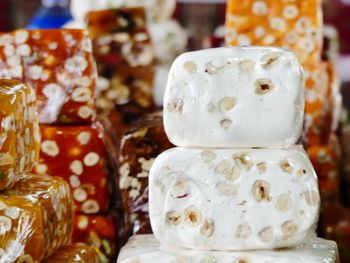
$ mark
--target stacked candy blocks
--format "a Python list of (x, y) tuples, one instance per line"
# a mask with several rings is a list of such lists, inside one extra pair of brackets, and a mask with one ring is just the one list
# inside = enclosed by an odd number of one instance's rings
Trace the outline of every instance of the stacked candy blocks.
[(0, 79), (0, 91), (1, 113), (0, 119), (1, 125), (0, 131), (2, 139), (0, 148), (1, 162), (0, 223), (0, 262), (38, 262), (47, 258), (57, 249), (71, 240), (73, 221), (73, 203), (68, 184), (63, 180), (57, 177), (43, 176), (28, 174), (32, 169), (33, 163), (37, 160), (40, 144), (40, 135), (35, 93), (31, 87), (16, 81)]
[[(108, 134), (104, 125), (95, 119), (95, 89), (97, 77), (96, 65), (93, 59), (91, 39), (86, 31), (82, 30), (20, 30), (10, 33), (0, 34), (0, 62), (0, 77), (16, 79), (34, 87), (38, 98), (38, 108), (42, 141), (36, 150), (40, 150), (40, 158), (35, 158), (36, 162), (34, 172), (41, 175), (46, 174), (63, 178), (69, 183), (74, 201), (76, 215), (84, 214), (89, 219), (74, 225), (87, 231), (86, 237), (77, 239), (75, 234), (78, 230), (74, 231), (74, 241), (83, 241), (89, 243), (98, 243), (100, 248), (106, 247), (113, 255), (115, 248), (115, 235), (105, 240), (96, 233), (96, 229), (91, 229), (88, 220), (95, 221), (95, 215), (103, 216), (107, 222), (111, 220), (107, 214), (109, 205), (109, 189), (108, 178), (110, 174), (107, 168), (107, 159), (112, 150), (107, 148), (105, 143)], [(30, 169), (34, 161), (35, 153), (23, 155), (32, 159)], [(26, 139), (29, 135), (22, 133), (16, 136)], [(20, 162), (25, 166), (27, 161), (24, 156)], [(113, 223), (110, 232), (115, 233)], [(91, 242), (92, 237), (99, 242)], [(8, 124), (12, 125), (11, 118)]]
[[(150, 171), (149, 184), (149, 200), (151, 224), (155, 236), (163, 246), (171, 248), (189, 248), (195, 250), (207, 250), (207, 252), (184, 252), (179, 250), (179, 256), (156, 247), (145, 239), (141, 246), (151, 247), (168, 260), (173, 259), (194, 257), (198, 262), (212, 250), (248, 250), (289, 248), (286, 253), (278, 254), (271, 252), (277, 262), (287, 259), (291, 262), (321, 262), (321, 258), (316, 243), (321, 242), (326, 248), (328, 241), (314, 239), (320, 201), (316, 175), (307, 155), (301, 147), (294, 144), (301, 135), (303, 118), (303, 72), (295, 56), (290, 52), (277, 48), (243, 47), (204, 50), (182, 54), (172, 65), (164, 99), (164, 122), (165, 130), (171, 142), (179, 147), (168, 150), (157, 157)], [(147, 253), (135, 256), (140, 248), (136, 246), (131, 250), (123, 249), (118, 262), (132, 262), (136, 257), (142, 262), (150, 262)], [(332, 248), (324, 251), (332, 263), (336, 261), (336, 247), (333, 243)], [(301, 261), (290, 257), (300, 249), (309, 255)], [(245, 255), (256, 260), (264, 258), (264, 253), (252, 252)], [(233, 260), (245, 260), (237, 257), (237, 253), (222, 252), (228, 253)], [(312, 244), (300, 247), (303, 243)]]

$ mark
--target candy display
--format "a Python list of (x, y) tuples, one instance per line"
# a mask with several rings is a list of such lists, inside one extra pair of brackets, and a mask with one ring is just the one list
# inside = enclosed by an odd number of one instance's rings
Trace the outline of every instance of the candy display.
[(43, 260), (52, 254), (56, 249), (70, 241), (72, 232), (73, 204), (69, 186), (65, 181), (57, 177), (53, 177), (42, 175), (27, 174), (22, 176), (12, 189), (1, 192), (0, 197), (1, 212), (0, 221), (0, 234), (1, 260), (4, 262), (30, 262)]
[(333, 263), (338, 263), (337, 246), (335, 242), (319, 238), (313, 238), (309, 243), (303, 244), (294, 248), (288, 249), (269, 251), (199, 251), (185, 249), (168, 247), (161, 247), (158, 241), (151, 235), (138, 235), (131, 238), (127, 244), (122, 250), (118, 259), (117, 263), (129, 263), (138, 262), (142, 263), (165, 262), (189, 262), (193, 263), (212, 262), (236, 262), (242, 263), (259, 262), (290, 263), (318, 263), (322, 262)]
[(90, 245), (97, 249), (98, 255), (102, 262), (108, 262), (109, 259), (111, 263), (114, 262), (116, 255), (115, 255), (117, 247), (116, 240), (117, 242), (117, 235), (116, 224), (113, 218), (109, 216), (97, 215), (89, 215), (77, 214), (74, 219), (74, 223), (73, 242), (82, 242)]
[(265, 147), (287, 146), (296, 142), (301, 134), (303, 119), (303, 72), (296, 58), (292, 53), (282, 49), (254, 47), (234, 48), (225, 48), (211, 49), (185, 53), (177, 58), (173, 64), (169, 76), (164, 98), (164, 126), (170, 141), (178, 146), (217, 147)]
[(43, 262), (48, 263), (60, 263), (64, 262), (75, 263), (100, 263), (102, 262), (99, 257), (97, 250), (93, 247), (88, 246), (82, 243), (76, 243), (78, 244), (73, 244), (65, 245), (58, 249), (50, 258)]
[(132, 224), (132, 234), (141, 233), (152, 233), (149, 220), (148, 209), (148, 179), (149, 170), (156, 156), (173, 146), (169, 141), (165, 133), (162, 121), (162, 114), (160, 113), (146, 115), (136, 122), (130, 130), (123, 135), (119, 155), (119, 188), (121, 192), (124, 211), (127, 221)]
[[(174, 148), (163, 153), (157, 157), (150, 171), (149, 196), (150, 216), (153, 230), (156, 237), (165, 245), (173, 247), (180, 246), (197, 249), (218, 250), (237, 250), (268, 249), (282, 247), (291, 247), (306, 241), (313, 236), (318, 217), (320, 200), (316, 175), (311, 163), (301, 147), (295, 147), (288, 149), (206, 149)], [(225, 211), (225, 220), (222, 219), (222, 211)], [(259, 217), (264, 214), (264, 221)]]
[(108, 181), (109, 175), (107, 159), (108, 151), (104, 142), (105, 132), (104, 128), (100, 122), (96, 122), (90, 125), (80, 126), (55, 126), (41, 125), (42, 141), (40, 151), (40, 157), (34, 168), (35, 172), (41, 174), (57, 175), (65, 179), (71, 187), (75, 203), (76, 211), (90, 214), (94, 214), (107, 211), (109, 200), (109, 196)]
[(86, 31), (82, 30), (18, 30), (11, 33), (4, 33), (0, 34), (0, 78), (10, 78), (22, 81), (31, 85), (36, 91), (40, 123), (64, 123), (75, 124), (88, 123), (92, 121), (95, 115), (94, 108), (94, 91), (96, 80), (96, 67), (92, 57), (91, 41)]
[(99, 76), (97, 96), (97, 105), (100, 112), (107, 113), (116, 106), (123, 115), (135, 118), (152, 109), (154, 105), (152, 94), (152, 89), (154, 73), (154, 53), (151, 41), (146, 25), (145, 14), (143, 8), (132, 8), (128, 9), (115, 9), (90, 12), (86, 19), (88, 28), (93, 40), (94, 55), (97, 62)]
[(36, 97), (34, 91), (30, 86), (11, 80), (0, 79), (0, 101), (1, 107), (0, 120), (1, 124), (0, 131), (1, 136), (0, 153), (0, 171), (1, 175), (0, 184), (0, 190), (12, 187), (21, 174), (31, 171), (33, 163), (37, 160), (40, 146), (40, 134), (38, 122), (38, 117), (36, 103)]

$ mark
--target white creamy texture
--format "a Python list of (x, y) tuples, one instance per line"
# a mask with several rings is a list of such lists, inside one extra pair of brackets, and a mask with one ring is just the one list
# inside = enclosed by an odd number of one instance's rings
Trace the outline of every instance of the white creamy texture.
[(167, 81), (170, 68), (170, 66), (168, 65), (157, 65), (156, 67), (154, 79), (152, 93), (153, 91), (153, 98), (157, 106), (162, 107), (163, 103), (164, 93)]
[(277, 263), (331, 263), (338, 262), (337, 258), (338, 256), (337, 246), (335, 242), (319, 238), (312, 238), (309, 243), (300, 245), (295, 248), (272, 251), (251, 251), (229, 252), (209, 251), (189, 250), (166, 247), (161, 247), (159, 243), (154, 236), (150, 235), (138, 235), (131, 237), (126, 245), (122, 248), (118, 258), (117, 263), (152, 263), (156, 262), (167, 263), (266, 263), (270, 262)]
[(177, 147), (166, 151), (157, 157), (150, 171), (149, 178), (149, 205), (150, 217), (153, 231), (158, 240), (164, 245), (197, 249), (234, 250), (268, 249), (294, 246), (303, 242), (314, 236), (318, 215), (320, 201), (316, 174), (304, 150), (299, 146), (295, 146), (288, 149), (195, 149)]
[(155, 55), (158, 63), (165, 64), (172, 63), (179, 54), (183, 53), (187, 44), (187, 36), (185, 30), (181, 27), (177, 21), (173, 20), (169, 20), (162, 22), (149, 24), (149, 29), (153, 44), (154, 45)]
[(171, 142), (177, 146), (190, 147), (217, 147), (222, 148), (249, 147), (282, 147), (294, 144), (301, 135), (303, 119), (304, 101), (303, 91), (304, 83), (303, 71), (295, 56), (290, 52), (280, 48), (257, 47), (244, 47), (218, 48), (185, 53), (176, 59), (171, 68), (164, 97), (164, 123), (166, 132)]
[(130, 7), (144, 7), (146, 10), (146, 14), (150, 21), (164, 21), (170, 19), (175, 9), (176, 4), (175, 0), (71, 0), (70, 10), (72, 15), (75, 20), (79, 22), (83, 22), (87, 14), (91, 11), (95, 11), (113, 8)]

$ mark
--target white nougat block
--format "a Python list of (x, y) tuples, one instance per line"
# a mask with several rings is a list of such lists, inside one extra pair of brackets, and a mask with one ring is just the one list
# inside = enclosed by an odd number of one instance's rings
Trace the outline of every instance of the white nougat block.
[(269, 249), (289, 247), (297, 245), (315, 235), (315, 230), (318, 218), (320, 200), (316, 175), (311, 163), (301, 146), (294, 146), (288, 149), (215, 149), (173, 148), (164, 152), (156, 158), (149, 175), (149, 207), (151, 223), (154, 234), (161, 243), (169, 246), (211, 250), (238, 250)]
[(301, 67), (293, 53), (280, 48), (258, 47), (244, 47), (217, 48), (185, 53), (178, 57), (171, 67), (164, 98), (164, 122), (166, 133), (173, 144), (184, 147), (217, 147), (221, 148), (254, 147), (283, 147), (294, 144), (301, 135), (303, 119), (304, 99), (303, 89), (304, 83), (304, 75)]
[(238, 252), (228, 251), (205, 251), (180, 249), (162, 246), (159, 243), (153, 235), (137, 235), (130, 238), (127, 244), (122, 248), (118, 258), (117, 263), (153, 263), (157, 262), (166, 263), (271, 263), (339, 263), (337, 246), (335, 242), (319, 238), (312, 238), (309, 242), (290, 249), (263, 251), (242, 251)]

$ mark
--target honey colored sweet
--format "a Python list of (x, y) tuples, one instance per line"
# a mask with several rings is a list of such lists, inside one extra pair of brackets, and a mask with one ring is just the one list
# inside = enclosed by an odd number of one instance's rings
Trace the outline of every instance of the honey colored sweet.
[(0, 190), (10, 188), (18, 179), (19, 175), (31, 171), (33, 163), (37, 160), (39, 152), (40, 142), (40, 134), (38, 122), (38, 117), (36, 103), (36, 97), (34, 91), (30, 86), (11, 80), (0, 79), (0, 103), (1, 107), (0, 112), (0, 132), (1, 136), (0, 151)]
[(87, 14), (86, 20), (88, 29), (92, 37), (94, 54), (97, 64), (99, 76), (97, 98), (97, 107), (100, 112), (107, 113), (116, 106), (126, 118), (130, 118), (134, 119), (146, 112), (151, 110), (154, 106), (152, 94), (152, 90), (154, 74), (154, 53), (149, 33), (147, 29), (145, 13), (143, 8), (121, 8), (119, 9), (114, 9), (91, 12)]
[(86, 245), (82, 243), (76, 243), (78, 244), (73, 244), (65, 245), (58, 249), (51, 257), (47, 259), (44, 263), (60, 263), (64, 262), (69, 263), (99, 263), (103, 262), (100, 259), (97, 251), (96, 248)]
[(86, 31), (82, 30), (55, 29), (45, 30), (25, 30), (21, 29), (10, 33), (0, 33), (0, 78), (9, 78), (18, 80), (29, 84), (34, 88), (37, 95), (40, 123), (89, 123), (94, 117), (94, 89), (97, 76), (96, 71), (95, 62), (93, 61), (91, 40)]
[(73, 203), (69, 188), (66, 182), (60, 178), (43, 175), (28, 174), (22, 176), (12, 189), (2, 192), (0, 196), (0, 246), (1, 260), (4, 262), (38, 262), (50, 256), (60, 246), (69, 242), (71, 238), (73, 222)]

